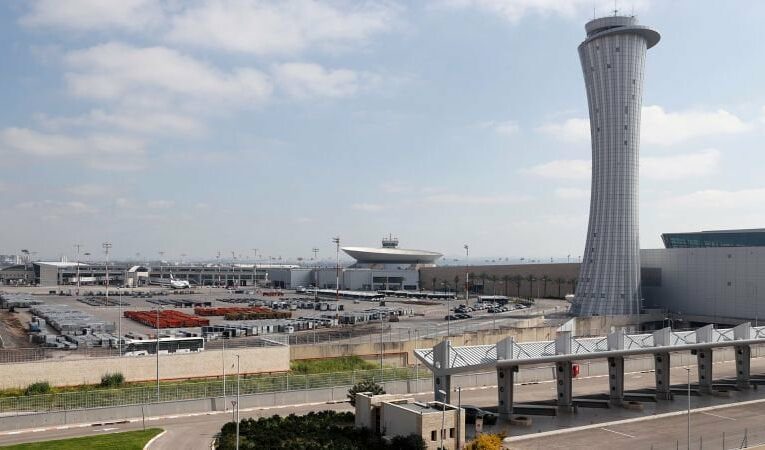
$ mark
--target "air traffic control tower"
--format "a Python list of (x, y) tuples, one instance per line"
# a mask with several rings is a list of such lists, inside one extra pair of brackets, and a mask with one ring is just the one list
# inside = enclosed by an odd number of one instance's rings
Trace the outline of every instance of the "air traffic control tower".
[(592, 148), (592, 172), (590, 214), (586, 242), (572, 312), (579, 316), (636, 314), (640, 307), (639, 213), (638, 208), (640, 120), (646, 50), (657, 44), (660, 38), (659, 33), (647, 27), (638, 25), (635, 17), (611, 16), (592, 20), (585, 25), (587, 36), (578, 48), (587, 91)]

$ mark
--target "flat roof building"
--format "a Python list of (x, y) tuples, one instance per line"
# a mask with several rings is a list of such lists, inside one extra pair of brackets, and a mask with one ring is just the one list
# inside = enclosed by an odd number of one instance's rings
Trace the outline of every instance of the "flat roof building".
[(765, 246), (765, 229), (741, 229), (739, 230), (721, 230), (694, 232), (678, 233), (663, 233), (661, 237), (664, 244), (665, 248), (693, 248), (716, 247), (761, 247)]

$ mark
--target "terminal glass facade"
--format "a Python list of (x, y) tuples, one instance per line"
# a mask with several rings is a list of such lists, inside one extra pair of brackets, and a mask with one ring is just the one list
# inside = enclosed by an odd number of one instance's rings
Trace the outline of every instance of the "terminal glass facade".
[(685, 233), (666, 233), (662, 234), (662, 238), (665, 248), (695, 248), (718, 247), (761, 247), (765, 246), (765, 229), (759, 229), (757, 230), (739, 230), (709, 231)]

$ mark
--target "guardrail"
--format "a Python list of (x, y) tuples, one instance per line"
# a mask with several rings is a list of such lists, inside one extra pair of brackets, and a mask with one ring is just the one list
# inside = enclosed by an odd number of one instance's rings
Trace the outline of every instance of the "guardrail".
[[(164, 402), (222, 397), (224, 381), (222, 380), (173, 383), (161, 383), (158, 398), (156, 385), (148, 384), (138, 387), (111, 389), (99, 389), (84, 391), (0, 398), (0, 416), (13, 416), (36, 413), (137, 405)], [(305, 375), (289, 374), (241, 378), (239, 383), (240, 395), (296, 391), (347, 386), (351, 386), (361, 381), (367, 380), (379, 383), (405, 380), (430, 379), (430, 372), (421, 367), (406, 367)], [(226, 376), (226, 396), (235, 396), (237, 391), (236, 374)]]

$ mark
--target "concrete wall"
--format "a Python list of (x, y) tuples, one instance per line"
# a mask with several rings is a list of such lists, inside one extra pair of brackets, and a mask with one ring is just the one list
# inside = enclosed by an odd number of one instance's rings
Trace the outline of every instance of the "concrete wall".
[[(34, 382), (46, 381), (55, 386), (67, 386), (100, 383), (102, 374), (121, 372), (127, 381), (143, 381), (155, 379), (156, 369), (156, 356), (140, 356), (142, 357), (64, 359), (8, 364), (0, 364), (0, 388), (23, 388)], [(195, 353), (168, 355), (160, 355), (159, 359), (160, 379), (182, 379), (221, 376), (223, 363), (222, 351), (215, 350)], [(240, 354), (240, 369), (242, 373), (282, 372), (289, 370), (289, 347), (275, 347), (245, 348), (227, 351), (225, 364), (229, 373), (236, 370), (236, 354)]]

